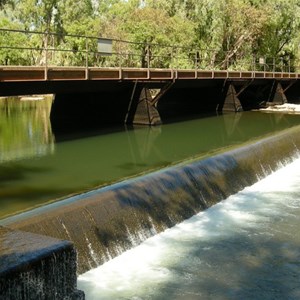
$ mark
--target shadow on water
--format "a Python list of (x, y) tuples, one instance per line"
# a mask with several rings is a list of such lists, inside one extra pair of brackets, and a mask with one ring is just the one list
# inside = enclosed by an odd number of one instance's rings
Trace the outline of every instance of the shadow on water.
[(44, 200), (48, 200), (50, 194), (53, 198), (53, 199), (61, 197), (64, 195), (72, 193), (72, 190), (53, 186), (40, 186), (40, 187), (28, 184), (17, 184), (23, 181), (28, 177), (33, 175), (37, 176), (50, 172), (51, 168), (32, 166), (26, 166), (16, 163), (8, 163), (0, 166), (0, 190), (1, 208), (1, 212), (5, 214), (6, 210), (8, 214), (13, 210), (17, 211), (25, 209), (29, 207), (34, 207), (38, 201)]
[[(62, 189), (64, 188), (46, 187), (42, 187), (38, 188), (30, 186), (25, 186), (16, 188), (12, 187), (0, 186), (1, 212), (5, 217), (9, 217), (15, 215), (19, 213), (23, 213), (40, 206), (40, 202), (42, 201), (44, 205), (57, 201), (54, 199), (59, 199), (67, 194), (71, 194), (72, 190)], [(49, 200), (49, 193), (54, 198), (51, 198), (55, 200)]]
[(129, 163), (125, 163), (118, 166), (120, 169), (129, 170), (136, 169), (136, 167), (147, 167), (147, 164), (145, 163), (131, 163), (127, 162)]
[[(161, 299), (166, 296), (170, 299), (204, 299), (220, 299), (224, 300), (239, 299), (259, 299), (263, 300), (284, 299), (296, 300), (300, 298), (300, 289), (299, 285), (300, 273), (300, 241), (298, 237), (299, 218), (297, 214), (286, 209), (284, 205), (275, 213), (267, 216), (262, 213), (263, 219), (259, 222), (250, 220), (243, 226), (234, 224), (233, 220), (218, 211), (206, 216), (210, 234), (208, 239), (199, 239), (185, 240), (183, 235), (183, 242), (179, 239), (172, 244), (175, 263), (168, 267), (172, 274), (172, 280), (151, 290), (152, 295), (148, 299)], [(258, 197), (260, 202), (269, 202), (271, 196), (266, 193), (260, 195), (256, 193), (253, 198)], [(189, 250), (176, 256), (176, 246), (185, 248)], [(286, 192), (276, 192), (278, 199), (286, 199)], [(231, 229), (223, 231), (224, 222), (229, 227), (241, 227), (238, 229)], [(299, 200), (299, 193), (293, 194), (289, 196)], [(260, 211), (251, 213), (260, 215)], [(247, 203), (242, 204), (247, 207)], [(246, 211), (250, 209), (246, 207)]]
[(26, 173), (37, 173), (48, 172), (49, 168), (42, 167), (24, 166), (21, 164), (15, 163), (11, 163), (13, 164), (6, 164), (0, 165), (0, 180), (4, 181), (11, 180), (17, 180), (26, 177)]
[[(204, 159), (197, 159), (143, 176), (125, 181), (69, 199), (56, 204), (51, 207), (45, 206), (28, 217), (24, 214), (20, 219), (16, 216), (13, 226), (20, 229), (46, 234), (54, 237), (72, 240), (77, 247), (78, 259), (78, 272), (82, 273), (101, 264), (140, 243), (149, 237), (190, 217), (250, 185), (257, 181), (259, 175), (263, 177), (278, 167), (278, 162), (293, 156), (300, 142), (299, 133), (299, 127), (288, 130), (255, 143)], [(74, 165), (76, 155), (71, 157), (69, 163)], [(70, 158), (70, 151), (64, 151), (69, 155), (65, 157)], [(99, 150), (94, 148), (96, 155)], [(78, 173), (82, 177), (82, 171)]]
[[(194, 258), (188, 265), (185, 265), (185, 257), (180, 265), (170, 268), (176, 279), (176, 283), (170, 283), (159, 289), (160, 296), (153, 296), (148, 299), (161, 299), (161, 294), (168, 295), (169, 299), (189, 299), (259, 299), (263, 300), (270, 299), (287, 299), (294, 300), (299, 299), (300, 292), (297, 288), (299, 283), (299, 245), (289, 245), (290, 251), (298, 254), (293, 257), (287, 254), (281, 242), (271, 241), (262, 242), (260, 245), (256, 245), (251, 238), (243, 236), (238, 236), (223, 240), (208, 250), (196, 250), (187, 255)], [(201, 248), (210, 247), (210, 244), (202, 243)], [(232, 264), (235, 264), (235, 270), (232, 270)], [(202, 262), (204, 259), (206, 263), (206, 267)], [(228, 254), (224, 259), (224, 253)], [(256, 259), (260, 256), (259, 261)], [(234, 253), (234, 257), (230, 256)]]
[[(300, 273), (300, 242), (298, 230), (300, 224), (299, 213), (299, 192), (288, 193), (284, 191), (268, 192), (259, 192), (262, 187), (241, 192), (232, 199), (213, 207), (204, 213), (196, 216), (152, 239), (148, 240), (140, 250), (134, 249), (122, 257), (98, 270), (90, 279), (104, 281), (97, 295), (103, 295), (103, 299), (149, 299), (153, 300), (166, 299), (216, 299), (225, 300), (256, 299), (263, 300), (284, 299), (295, 300), (300, 298), (300, 289), (299, 285)], [(90, 291), (96, 295), (97, 285), (90, 284)], [(89, 292), (89, 283), (80, 281), (84, 285)]]

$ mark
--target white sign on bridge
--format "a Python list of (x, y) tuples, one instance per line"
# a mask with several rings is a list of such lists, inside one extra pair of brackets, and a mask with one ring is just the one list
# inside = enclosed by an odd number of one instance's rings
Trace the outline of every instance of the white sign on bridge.
[(103, 38), (99, 38), (98, 41), (98, 52), (102, 55), (112, 55), (112, 40), (110, 39)]

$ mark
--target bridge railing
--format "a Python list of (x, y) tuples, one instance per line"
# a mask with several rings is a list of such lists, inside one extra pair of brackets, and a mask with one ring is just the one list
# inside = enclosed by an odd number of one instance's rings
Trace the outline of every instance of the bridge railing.
[(191, 48), (180, 46), (133, 42), (117, 39), (110, 39), (91, 36), (32, 31), (9, 29), (0, 29), (0, 65), (8, 66), (40, 66), (49, 67), (53, 66), (88, 67), (103, 67), (107, 68), (111, 67), (128, 68), (159, 68), (213, 70), (232, 70), (278, 72), (295, 72), (297, 68), (294, 61), (287, 57), (275, 57), (277, 58), (251, 56), (238, 58), (230, 55), (228, 51), (219, 51), (207, 48), (208, 49)]

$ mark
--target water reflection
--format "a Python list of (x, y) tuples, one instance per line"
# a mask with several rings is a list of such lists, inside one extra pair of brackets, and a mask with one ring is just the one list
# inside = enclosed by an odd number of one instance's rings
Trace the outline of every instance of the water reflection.
[(51, 102), (43, 101), (26, 101), (3, 99), (0, 105), (0, 197), (1, 205), (0, 218), (68, 195), (82, 192), (123, 179), (177, 163), (192, 157), (206, 156), (263, 136), (300, 124), (300, 116), (251, 112), (214, 116), (165, 124), (158, 127), (140, 127), (126, 128), (122, 127), (114, 130), (82, 133), (76, 133), (66, 136), (56, 135), (54, 139), (49, 120), (49, 115)]
[(49, 117), (52, 99), (50, 96), (46, 97), (0, 98), (0, 163), (11, 161), (45, 155), (53, 152), (54, 148), (54, 136), (52, 135)]

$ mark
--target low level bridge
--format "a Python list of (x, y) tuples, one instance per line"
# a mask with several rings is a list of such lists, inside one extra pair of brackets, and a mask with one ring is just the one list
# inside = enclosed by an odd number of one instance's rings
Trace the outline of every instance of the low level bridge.
[[(232, 61), (224, 54), (220, 63), (208, 57), (209, 50), (196, 50), (176, 48), (172, 47), (162, 55), (155, 55), (155, 45), (136, 44), (123, 41), (79, 36), (66, 36), (85, 39), (86, 49), (64, 49), (48, 45), (52, 34), (46, 33), (0, 29), (0, 33), (25, 35), (30, 38), (33, 34), (40, 36), (44, 44), (40, 48), (7, 44), (0, 44), (0, 54), (7, 53), (0, 69), (0, 96), (39, 94), (56, 94), (51, 113), (52, 124), (59, 124), (63, 122), (65, 128), (69, 126), (95, 123), (110, 124), (122, 123), (147, 124), (156, 125), (169, 118), (182, 116), (186, 114), (197, 114), (217, 111), (238, 111), (252, 109), (271, 104), (289, 101), (300, 102), (300, 75), (291, 61), (262, 58), (252, 58), (247, 70), (238, 70)], [(23, 65), (16, 65), (9, 57), (10, 52), (19, 53), (19, 61), (24, 61)], [(79, 57), (75, 64), (81, 61), (81, 66), (65, 65), (70, 56)], [(132, 46), (142, 51), (129, 51)], [(23, 59), (29, 51), (28, 60)], [(97, 50), (91, 46), (96, 43)], [(123, 44), (128, 45), (125, 52)]]

